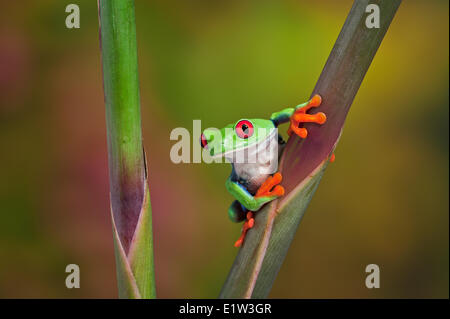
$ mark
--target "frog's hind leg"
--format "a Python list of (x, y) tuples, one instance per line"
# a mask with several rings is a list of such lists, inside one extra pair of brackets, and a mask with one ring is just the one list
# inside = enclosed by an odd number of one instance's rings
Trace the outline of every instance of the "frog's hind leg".
[(246, 235), (247, 231), (254, 226), (254, 222), (253, 213), (245, 208), (239, 201), (235, 200), (230, 207), (228, 211), (228, 215), (233, 222), (240, 222), (246, 220), (244, 223), (241, 234), (239, 238), (234, 245), (236, 247), (240, 247), (242, 244)]
[[(278, 172), (272, 176), (268, 177), (264, 183), (260, 187), (255, 195), (255, 198), (262, 197), (278, 197), (284, 195), (284, 188), (280, 184), (282, 178), (281, 174)], [(255, 222), (254, 219), (254, 214), (252, 211), (248, 211), (246, 215), (246, 220), (244, 223), (242, 230), (241, 235), (234, 245), (236, 247), (240, 247), (245, 239), (246, 234), (249, 229), (253, 228)]]
[(228, 215), (231, 221), (238, 223), (246, 219), (246, 215), (248, 211), (239, 201), (235, 200), (231, 205), (228, 210)]
[(246, 217), (247, 220), (244, 223), (239, 239), (235, 242), (234, 246), (236, 247), (240, 247), (242, 244), (245, 238), (246, 234), (249, 229), (253, 228), (254, 224), (253, 212), (249, 211), (248, 210)]

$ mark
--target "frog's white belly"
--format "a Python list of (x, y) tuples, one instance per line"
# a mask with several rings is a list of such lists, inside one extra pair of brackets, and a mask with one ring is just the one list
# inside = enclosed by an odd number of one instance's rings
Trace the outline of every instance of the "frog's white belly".
[(233, 166), (238, 179), (246, 182), (246, 186), (249, 192), (254, 193), (270, 174), (272, 174), (276, 172), (278, 168), (278, 136), (277, 131), (275, 128), (272, 133), (265, 139), (259, 143), (250, 146), (244, 149), (236, 151), (231, 154), (227, 154), (226, 158)]

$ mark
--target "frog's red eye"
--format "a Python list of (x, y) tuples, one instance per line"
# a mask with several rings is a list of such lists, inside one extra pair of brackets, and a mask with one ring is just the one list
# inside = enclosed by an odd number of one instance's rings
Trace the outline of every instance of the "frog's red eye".
[(246, 120), (241, 120), (236, 124), (235, 128), (237, 135), (241, 138), (246, 139), (252, 136), (254, 131), (254, 129), (253, 125), (250, 121)]
[(204, 134), (201, 134), (200, 141), (200, 145), (201, 143), (202, 148), (206, 148), (207, 146), (207, 140)]

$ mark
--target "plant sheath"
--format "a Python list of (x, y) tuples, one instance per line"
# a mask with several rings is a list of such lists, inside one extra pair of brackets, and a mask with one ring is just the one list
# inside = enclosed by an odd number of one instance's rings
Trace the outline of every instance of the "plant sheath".
[(102, 54), (104, 96), (105, 100), (108, 149), (111, 209), (119, 294), (120, 298), (155, 298), (155, 282), (154, 277), (152, 224), (150, 198), (147, 177), (145, 154), (143, 150), (137, 55), (137, 49), (134, 0), (98, 0), (100, 36), (100, 43)]

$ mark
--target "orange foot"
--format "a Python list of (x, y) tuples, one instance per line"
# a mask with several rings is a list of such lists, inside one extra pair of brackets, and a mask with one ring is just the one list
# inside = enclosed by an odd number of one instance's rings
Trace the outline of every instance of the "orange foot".
[(240, 247), (242, 244), (245, 238), (247, 231), (253, 227), (254, 225), (254, 221), (253, 214), (254, 213), (249, 211), (247, 214), (247, 219), (244, 223), (241, 234), (239, 238), (235, 243), (234, 246), (236, 247)]
[(273, 176), (269, 176), (258, 189), (254, 197), (256, 198), (261, 197), (267, 196), (272, 197), (270, 196), (275, 196), (279, 197), (284, 195), (284, 189), (280, 184), (282, 180), (282, 176), (281, 173), (277, 172)]
[(332, 155), (330, 157), (329, 162), (332, 163), (335, 161), (335, 155), (333, 152)]
[[(256, 198), (265, 196), (270, 197), (275, 196), (279, 197), (284, 195), (284, 188), (280, 185), (279, 185), (282, 179), (282, 175), (278, 172), (272, 176), (269, 176), (259, 188), (254, 197)], [(244, 241), (247, 231), (253, 227), (254, 223), (253, 212), (249, 211), (246, 216), (247, 220), (244, 223), (241, 234), (239, 238), (234, 245), (236, 247), (240, 247)]]
[(287, 133), (291, 136), (293, 132), (302, 138), (306, 138), (308, 133), (307, 129), (299, 126), (300, 124), (309, 122), (314, 123), (321, 124), (325, 123), (326, 119), (326, 115), (322, 112), (314, 114), (307, 114), (306, 112), (313, 107), (317, 107), (321, 105), (322, 100), (320, 95), (316, 94), (309, 100), (307, 105), (297, 109), (291, 116), (291, 123)]

